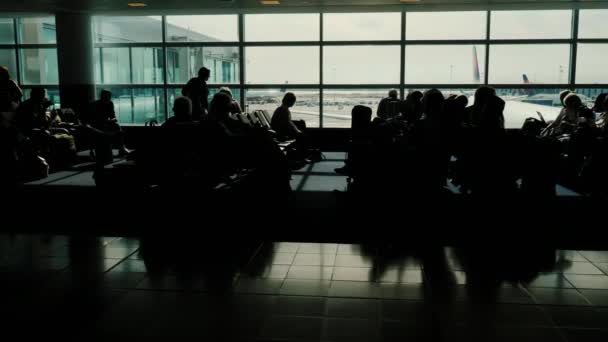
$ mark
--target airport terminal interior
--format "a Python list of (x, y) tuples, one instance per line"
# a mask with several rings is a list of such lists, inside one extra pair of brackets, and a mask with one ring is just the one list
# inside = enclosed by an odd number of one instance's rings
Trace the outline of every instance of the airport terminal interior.
[(0, 315), (3, 337), (74, 340), (338, 341), (511, 341), (608, 342), (608, 241), (604, 237), (608, 190), (608, 0), (528, 0), (29, 0), (25, 2), (0, 0)]

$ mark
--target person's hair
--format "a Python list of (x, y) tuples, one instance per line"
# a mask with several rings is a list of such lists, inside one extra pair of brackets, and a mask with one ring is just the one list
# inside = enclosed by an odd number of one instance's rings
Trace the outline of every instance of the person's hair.
[(210, 116), (218, 120), (224, 120), (228, 118), (229, 110), (230, 112), (230, 107), (232, 100), (228, 95), (224, 93), (218, 92), (214, 96), (210, 104), (209, 113), (210, 111)]
[(496, 92), (494, 88), (487, 86), (480, 86), (476, 91), (474, 95), (474, 101), (475, 99), (474, 105), (477, 106), (483, 105), (489, 100), (493, 97), (496, 96)]
[(420, 91), (416, 90), (411, 92), (406, 96), (406, 101), (415, 101), (420, 102), (423, 97), (423, 93)]
[(201, 78), (205, 78), (210, 76), (210, 71), (209, 69), (205, 67), (201, 67), (198, 72), (198, 76)]
[(575, 107), (582, 105), (582, 101), (580, 97), (575, 93), (572, 92), (564, 98), (564, 101), (563, 101), (566, 107)]
[(497, 96), (492, 96), (487, 99), (483, 111), (483, 115), (480, 122), (480, 127), (489, 129), (504, 128), (504, 115), (505, 101)]
[(445, 99), (442, 93), (438, 89), (434, 89), (427, 90), (424, 94), (423, 99), (422, 97), (423, 109), (424, 113), (428, 115), (432, 115), (438, 113), (442, 110)]
[(31, 87), (30, 98), (42, 98), (44, 97), (46, 93), (46, 89), (43, 87), (33, 87), (32, 89)]
[(392, 98), (397, 98), (399, 96), (398, 93), (397, 89), (391, 89), (390, 91), (389, 89), (388, 96)]
[(233, 97), (233, 95), (229, 87), (221, 87), (219, 90), (220, 93), (223, 93), (229, 95), (232, 99)]
[(282, 100), (282, 104), (285, 105), (293, 105), (296, 101), (296, 97), (294, 93), (292, 92), (286, 92)]
[(187, 117), (192, 115), (192, 104), (191, 100), (187, 97), (177, 97), (174, 101), (173, 107), (173, 111), (176, 117)]
[(6, 81), (10, 80), (10, 74), (8, 68), (4, 66), (0, 66), (0, 81)]
[(100, 98), (109, 97), (111, 98), (112, 97), (112, 93), (111, 91), (106, 89), (102, 89), (100, 93)]
[(563, 106), (565, 107), (565, 98), (569, 95), (573, 93), (571, 90), (566, 90), (568, 89), (561, 91), (559, 94), (559, 98), (562, 105)]
[(458, 107), (463, 109), (467, 107), (469, 101), (467, 96), (460, 94), (459, 96), (458, 94), (454, 100)]
[(598, 112), (604, 111), (605, 108), (604, 108), (608, 93), (600, 93), (596, 98), (594, 105), (592, 109), (593, 111)]

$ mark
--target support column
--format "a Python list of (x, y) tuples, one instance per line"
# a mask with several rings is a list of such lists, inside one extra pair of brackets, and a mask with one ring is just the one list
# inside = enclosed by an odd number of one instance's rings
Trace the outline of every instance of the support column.
[(91, 16), (87, 14), (75, 13), (57, 13), (55, 18), (56, 22), (57, 46), (58, 65), (61, 103), (62, 108), (73, 108), (79, 116), (86, 115), (87, 105), (95, 99), (95, 83), (92, 28)]

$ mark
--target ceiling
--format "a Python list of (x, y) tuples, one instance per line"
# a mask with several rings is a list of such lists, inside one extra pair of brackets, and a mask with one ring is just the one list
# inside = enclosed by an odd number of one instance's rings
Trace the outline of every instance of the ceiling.
[[(60, 12), (82, 12), (97, 13), (110, 12), (139, 13), (143, 14), (164, 11), (175, 13), (225, 13), (248, 12), (293, 12), (322, 9), (340, 11), (350, 11), (367, 10), (376, 11), (401, 9), (416, 10), (433, 8), (437, 9), (478, 8), (546, 8), (581, 7), (608, 7), (608, 0), (424, 0), (411, 4), (402, 4), (397, 0), (280, 0), (281, 4), (277, 6), (265, 6), (260, 4), (259, 0), (29, 0), (25, 1), (13, 0), (0, 0), (0, 11), (28, 13), (43, 12), (53, 13)], [(147, 7), (139, 8), (131, 8), (127, 7), (127, 2), (141, 2), (146, 3)]]

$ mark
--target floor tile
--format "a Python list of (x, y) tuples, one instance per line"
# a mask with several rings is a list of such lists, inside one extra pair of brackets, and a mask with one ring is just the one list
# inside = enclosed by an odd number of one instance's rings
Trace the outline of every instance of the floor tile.
[(587, 259), (592, 262), (608, 262), (608, 251), (579, 251), (580, 254)]
[(601, 270), (589, 262), (572, 262), (564, 265), (558, 269), (558, 272), (565, 274), (571, 274), (592, 275), (600, 275), (604, 273)]
[(274, 306), (273, 313), (280, 315), (303, 316), (324, 316), (326, 297), (292, 296), (279, 296), (276, 305)]
[(574, 288), (566, 279), (562, 274), (556, 273), (546, 273), (544, 274), (540, 274), (534, 279), (531, 282), (524, 284), (526, 287), (533, 288), (537, 287), (548, 288)]
[(273, 254), (272, 260), (272, 264), (286, 265), (290, 265), (292, 264), (295, 257), (295, 253), (282, 253), (278, 252)]
[(354, 319), (328, 318), (326, 321), (326, 329), (324, 333), (324, 339), (332, 341), (367, 341), (371, 342), (380, 340), (380, 323), (376, 320)]
[(335, 266), (346, 267), (372, 267), (372, 260), (368, 257), (357, 255), (348, 255), (340, 254), (336, 256)]
[(588, 301), (575, 289), (565, 289), (543, 288), (530, 288), (529, 291), (538, 304), (547, 305), (563, 305), (582, 306), (586, 306), (590, 305)]
[(422, 270), (417, 270), (397, 269), (391, 268), (379, 275), (379, 282), (402, 283), (411, 283), (418, 284), (423, 282), (423, 277)]
[(364, 299), (342, 298), (327, 298), (327, 316), (330, 317), (354, 318), (377, 319), (380, 317), (380, 301), (376, 299)]
[(331, 287), (329, 290), (329, 297), (342, 297), (365, 298), (380, 298), (381, 294), (381, 287), (375, 283), (355, 281), (331, 281)]
[(344, 281), (360, 281), (369, 282), (375, 280), (375, 276), (371, 268), (357, 267), (335, 267), (334, 269), (333, 280)]
[(302, 266), (332, 266), (335, 264), (336, 256), (335, 254), (301, 254), (299, 253), (295, 255), (293, 265)]
[(287, 274), (287, 278), (292, 279), (303, 279), (320, 280), (331, 280), (334, 268), (330, 266), (329, 267), (321, 266), (298, 266), (294, 265), (289, 268), (289, 272)]
[(580, 275), (566, 274), (565, 276), (568, 281), (573, 284), (576, 288), (583, 289), (604, 289), (608, 290), (608, 275)]
[(330, 285), (330, 281), (322, 280), (310, 280), (290, 279), (286, 279), (283, 284), (280, 290), (280, 295), (288, 295), (311, 296), (326, 296), (328, 292)]
[(234, 290), (237, 293), (260, 294), (278, 294), (282, 284), (284, 280), (274, 279), (266, 279), (244, 278), (240, 278)]
[(584, 289), (580, 289), (579, 291), (591, 304), (595, 306), (599, 306), (608, 307), (608, 290), (596, 290)]
[(298, 249), (298, 254), (305, 254), (309, 253), (316, 254), (336, 254), (338, 246), (337, 244), (319, 243), (301, 243)]
[(321, 337), (322, 329), (322, 318), (291, 316), (269, 316), (262, 327), (261, 336), (265, 338), (287, 340), (317, 340)]
[(425, 296), (422, 284), (401, 284), (383, 283), (379, 285), (381, 298), (386, 299), (402, 299), (419, 300), (423, 300)]

